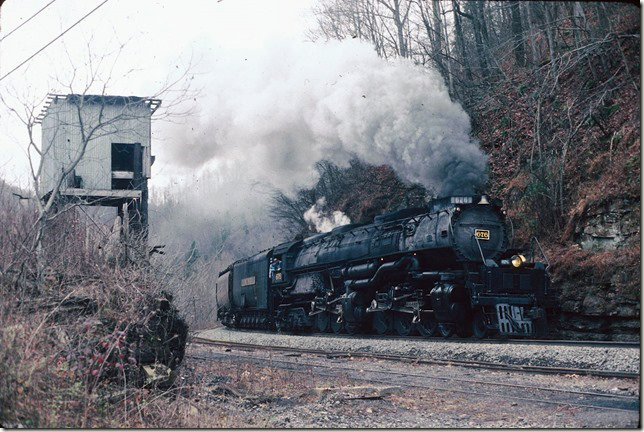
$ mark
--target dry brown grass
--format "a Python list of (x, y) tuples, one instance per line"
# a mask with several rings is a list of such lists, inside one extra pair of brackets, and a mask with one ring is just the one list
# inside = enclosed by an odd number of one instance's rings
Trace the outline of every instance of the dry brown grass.
[[(33, 296), (30, 302), (18, 303), (12, 299), (10, 286), (3, 285), (0, 315), (3, 325), (0, 331), (0, 396), (3, 424), (33, 427), (119, 427), (129, 424), (132, 413), (127, 400), (122, 404), (110, 403), (109, 395), (120, 392), (132, 393), (131, 399), (141, 398), (141, 390), (136, 388), (141, 357), (133, 338), (137, 336), (150, 337), (144, 330), (155, 313), (153, 287), (120, 285), (105, 275), (107, 280), (92, 284), (83, 284), (71, 289), (65, 298), (46, 296)], [(80, 293), (92, 301), (91, 308), (67, 307), (65, 301)]]
[(91, 230), (84, 224), (91, 223), (72, 211), (62, 214), (49, 226), (45, 243), (46, 269), (44, 281), (37, 281), (33, 244), (35, 209), (6, 193), (0, 194), (0, 424), (9, 427), (148, 427), (155, 423), (154, 403), (163, 393), (158, 389), (140, 389), (140, 364), (155, 358), (167, 364), (176, 363), (176, 350), (155, 347), (147, 340), (159, 337), (158, 327), (174, 321), (163, 321), (169, 304), (163, 297), (164, 278), (144, 262), (123, 267), (110, 265), (109, 257), (95, 246), (102, 240), (93, 226)]

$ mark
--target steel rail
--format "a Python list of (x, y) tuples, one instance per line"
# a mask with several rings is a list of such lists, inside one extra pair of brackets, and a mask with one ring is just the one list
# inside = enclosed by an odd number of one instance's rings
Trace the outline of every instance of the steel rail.
[[(532, 345), (577, 346), (621, 348), (640, 348), (640, 342), (628, 341), (605, 341), (581, 340), (530, 339), (504, 338), (486, 339), (464, 338), (447, 338), (436, 336), (427, 338), (418, 335), (410, 336), (384, 335), (360, 334), (353, 335), (343, 334), (313, 332), (313, 333), (298, 334), (298, 336), (327, 337), (333, 337), (346, 339), (389, 340), (420, 340), (466, 344), (483, 344)], [(265, 330), (253, 329), (232, 329), (230, 330), (246, 333), (253, 333), (270, 334), (275, 335), (280, 333)]]
[[(387, 371), (385, 372), (361, 368), (357, 369), (335, 365), (325, 365), (316, 363), (296, 362), (272, 358), (268, 366), (263, 358), (235, 354), (231, 356), (211, 353), (209, 356), (201, 356), (187, 353), (187, 357), (208, 361), (229, 360), (233, 357), (239, 360), (251, 361), (254, 365), (265, 368), (275, 367), (279, 369), (307, 373), (311, 373), (314, 368), (330, 370), (329, 372), (315, 371), (317, 375), (334, 378), (338, 376), (338, 371), (364, 374), (365, 372), (375, 374), (385, 374), (389, 377), (393, 375), (412, 378), (421, 378), (427, 380), (438, 380), (494, 387), (511, 387), (515, 389), (529, 390), (562, 394), (567, 393), (576, 396), (588, 396), (605, 399), (621, 400), (625, 402), (637, 403), (637, 409), (624, 408), (566, 401), (558, 401), (554, 400), (486, 392), (451, 387), (447, 388), (418, 383), (395, 383), (389, 382), (385, 384), (433, 390), (444, 392), (465, 394), (479, 396), (491, 396), (542, 404), (572, 406), (585, 408), (634, 413), (639, 410), (639, 397), (575, 391), (534, 386), (493, 382), (426, 375)], [(384, 384), (384, 380), (375, 378), (368, 378), (364, 376), (346, 376), (350, 379), (358, 381)], [(277, 364), (288, 365), (282, 368)], [(308, 368), (305, 372), (301, 369)]]
[[(624, 395), (573, 390), (536, 386), (528, 386), (524, 384), (504, 383), (473, 379), (459, 378), (450, 377), (428, 374), (422, 374), (403, 372), (387, 371), (387, 375), (395, 375), (415, 378), (432, 379), (447, 381), (454, 381), (472, 384), (487, 385), (494, 386), (524, 389), (528, 388), (534, 390), (549, 392), (566, 393), (584, 396), (604, 397), (611, 398), (633, 400), (639, 400), (639, 396)], [(355, 371), (355, 368), (336, 365), (330, 366), (324, 365), (317, 363), (295, 362), (290, 362), (287, 360), (279, 360), (271, 359), (271, 361), (278, 361), (283, 363), (296, 364), (300, 366), (306, 366), (332, 368), (335, 370), (340, 370)], [(360, 372), (382, 373), (382, 371), (361, 367)], [(250, 359), (256, 359), (259, 357), (251, 356), (245, 356), (236, 354), (237, 357), (244, 357)], [(188, 355), (194, 358), (200, 358), (192, 354)], [(201, 359), (207, 360), (205, 357)]]
[(572, 374), (616, 378), (639, 378), (639, 373), (619, 371), (611, 371), (591, 369), (567, 368), (525, 365), (516, 365), (497, 363), (476, 361), (445, 359), (431, 359), (412, 356), (361, 352), (335, 351), (328, 351), (315, 349), (252, 344), (228, 341), (215, 341), (195, 336), (191, 337), (192, 342), (211, 345), (231, 347), (254, 350), (293, 352), (334, 357), (357, 357), (423, 364), (448, 365), (518, 372), (568, 375)]
[(598, 341), (576, 340), (524, 339), (506, 338), (486, 339), (464, 338), (446, 338), (438, 336), (428, 338), (420, 336), (370, 335), (355, 335), (320, 333), (311, 333), (310, 336), (324, 336), (348, 338), (354, 338), (356, 337), (365, 339), (386, 340), (425, 340), (429, 342), (445, 342), (465, 344), (476, 344), (539, 345), (556, 346), (601, 347), (624, 348), (640, 348), (640, 342), (620, 341)]

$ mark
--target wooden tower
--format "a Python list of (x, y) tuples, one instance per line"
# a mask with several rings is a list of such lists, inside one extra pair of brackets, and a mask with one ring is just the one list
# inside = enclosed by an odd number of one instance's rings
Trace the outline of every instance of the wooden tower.
[(147, 182), (151, 175), (151, 167), (155, 159), (151, 154), (151, 116), (160, 105), (161, 100), (131, 96), (118, 96), (70, 94), (66, 95), (50, 94), (38, 120), (42, 127), (42, 159), (38, 190), (40, 198), (47, 199), (54, 193), (58, 194), (56, 199), (63, 203), (75, 202), (84, 205), (117, 207), (119, 214), (131, 232), (147, 238), (148, 211), (148, 191)]

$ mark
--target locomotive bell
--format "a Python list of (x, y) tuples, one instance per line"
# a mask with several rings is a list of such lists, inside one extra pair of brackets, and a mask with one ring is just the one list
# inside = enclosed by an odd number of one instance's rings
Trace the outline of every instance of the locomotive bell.
[(480, 200), (478, 204), (481, 205), (488, 205), (490, 204), (488, 200), (486, 195), (482, 195)]

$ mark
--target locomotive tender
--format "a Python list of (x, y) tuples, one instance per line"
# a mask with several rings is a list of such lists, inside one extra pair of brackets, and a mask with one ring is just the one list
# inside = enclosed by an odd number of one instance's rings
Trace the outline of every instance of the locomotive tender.
[(409, 334), (416, 331), (427, 337), (435, 334), (483, 337), (487, 335), (539, 336), (545, 334), (547, 316), (556, 308), (556, 294), (551, 288), (546, 264), (535, 262), (535, 243), (545, 260), (538, 242), (534, 238), (530, 260), (508, 247), (508, 228), (500, 200), (490, 199), (485, 195), (447, 197), (433, 200), (426, 207), (406, 209), (376, 217), (372, 224), (350, 224), (301, 240), (285, 243), (234, 263), (220, 273), (216, 286), (217, 317), (227, 327), (276, 329), (281, 331), (362, 332)]

